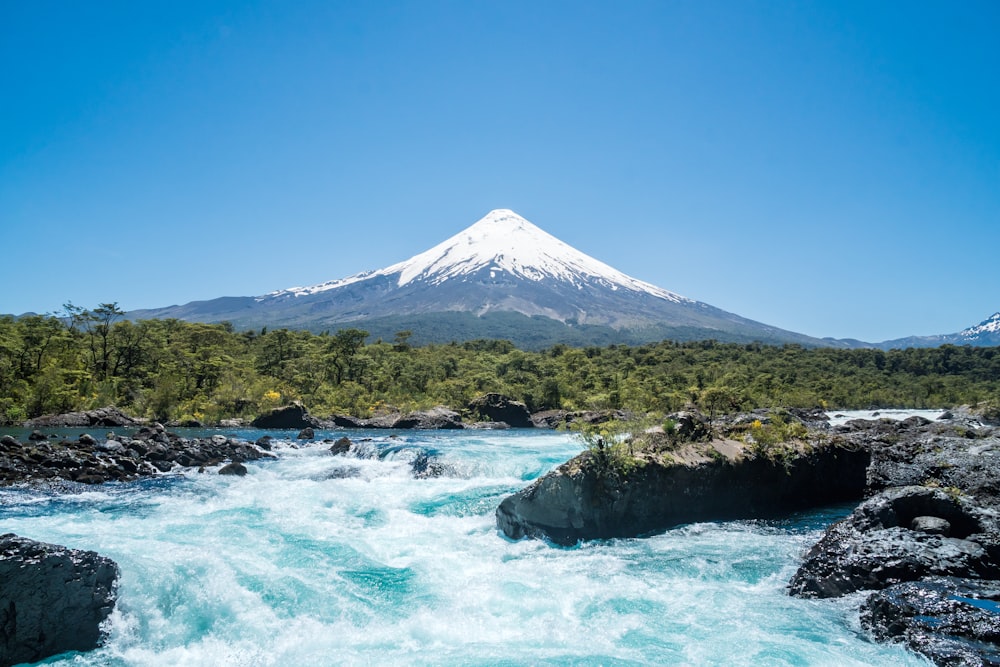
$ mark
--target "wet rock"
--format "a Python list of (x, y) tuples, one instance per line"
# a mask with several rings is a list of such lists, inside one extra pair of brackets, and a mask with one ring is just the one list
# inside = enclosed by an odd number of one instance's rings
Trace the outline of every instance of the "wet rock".
[(34, 430), (28, 437), (29, 441), (35, 441), (48, 440), (48, 436), (44, 434), (37, 430)]
[(949, 536), (951, 529), (951, 523), (942, 518), (931, 516), (918, 516), (913, 519), (910, 526), (911, 530), (925, 533), (945, 536)]
[(723, 441), (690, 445), (662, 457), (654, 453), (632, 463), (630, 469), (601, 460), (599, 453), (587, 451), (522, 490), (504, 499), (495, 513), (499, 529), (513, 540), (531, 535), (566, 545), (582, 540), (641, 536), (691, 522), (772, 517), (815, 506), (854, 499), (862, 494), (869, 455), (861, 450), (845, 450), (838, 447), (819, 447), (800, 450), (786, 458), (750, 457), (739, 442)]
[(329, 420), (333, 427), (338, 428), (362, 428), (366, 427), (366, 420), (361, 419), (347, 415), (341, 415), (333, 415)]
[(360, 468), (352, 466), (345, 466), (332, 469), (324, 476), (324, 479), (342, 479), (357, 478), (361, 476), (361, 472)]
[(310, 427), (306, 427), (299, 432), (296, 439), (303, 440), (311, 440), (315, 438), (315, 434), (314, 429)]
[(861, 608), (861, 625), (878, 640), (902, 642), (911, 649), (927, 657), (936, 664), (962, 666), (1000, 665), (1000, 587), (996, 581), (982, 581), (958, 578), (941, 578), (930, 580), (897, 584), (871, 595)]
[(254, 444), (259, 448), (268, 451), (272, 450), (272, 442), (273, 438), (269, 435), (265, 435), (257, 439)]
[(391, 429), (438, 429), (451, 430), (465, 428), (460, 416), (457, 412), (441, 406), (429, 410), (413, 412), (396, 418), (391, 424)]
[(468, 404), (468, 409), (472, 414), (477, 415), (484, 420), (500, 422), (504, 422), (515, 428), (529, 428), (534, 426), (529, 412), (525, 404), (498, 393), (489, 393), (475, 399)]
[(88, 434), (84, 433), (78, 437), (78, 443), (85, 446), (93, 447), (97, 444), (97, 440), (92, 436)]
[(424, 479), (438, 477), (442, 475), (446, 472), (446, 467), (438, 460), (436, 455), (422, 450), (414, 459), (411, 464), (412, 475), (418, 479)]
[[(792, 594), (803, 597), (836, 597), (862, 590), (878, 590), (899, 583), (935, 576), (995, 578), (1000, 574), (1000, 527), (996, 516), (959, 497), (927, 487), (904, 487), (885, 491), (863, 503), (846, 519), (830, 527), (822, 539), (807, 554), (803, 563), (790, 582), (789, 589)], [(947, 533), (912, 529), (915, 525), (947, 526)]]
[(0, 444), (6, 448), (19, 448), (23, 446), (17, 439), (10, 435), (5, 435), (0, 438)]
[(348, 437), (342, 437), (335, 441), (330, 448), (331, 453), (335, 455), (343, 455), (348, 453), (353, 448), (353, 443)]
[(247, 468), (242, 463), (234, 462), (221, 467), (218, 474), (223, 475), (245, 476), (248, 472)]
[(250, 423), (253, 428), (273, 429), (304, 429), (310, 427), (318, 428), (322, 426), (319, 420), (311, 416), (303, 405), (297, 401), (291, 404), (274, 409), (264, 415), (259, 416)]
[(115, 589), (119, 572), (114, 562), (91, 551), (82, 551), (34, 541), (11, 534), (0, 535), (0, 665), (6, 666), (26, 662), (36, 662), (67, 651), (89, 651), (99, 646), (102, 640), (101, 624), (112, 611), (115, 603)]

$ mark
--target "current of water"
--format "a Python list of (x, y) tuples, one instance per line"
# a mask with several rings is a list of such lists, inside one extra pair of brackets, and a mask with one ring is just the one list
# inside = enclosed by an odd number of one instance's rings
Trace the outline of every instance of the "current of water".
[[(871, 643), (858, 628), (855, 597), (825, 602), (787, 597), (785, 587), (804, 551), (849, 507), (826, 508), (777, 522), (698, 523), (646, 538), (591, 543), (562, 549), (537, 540), (509, 541), (496, 531), (493, 512), (501, 499), (581, 450), (568, 433), (511, 431), (348, 433), (382, 455), (369, 459), (333, 457), (324, 443), (295, 444), (287, 431), (276, 445), (277, 460), (249, 463), (249, 474), (242, 478), (190, 471), (125, 485), (0, 488), (0, 531), (98, 552), (117, 560), (121, 569), (119, 599), (105, 647), (89, 653), (58, 656), (45, 664), (84, 666), (297, 666), (354, 664), (514, 665), (927, 665), (899, 647)], [(417, 453), (428, 453), (444, 467), (440, 477), (415, 480), (409, 464)], [(261, 432), (245, 431), (237, 435), (255, 439)]]

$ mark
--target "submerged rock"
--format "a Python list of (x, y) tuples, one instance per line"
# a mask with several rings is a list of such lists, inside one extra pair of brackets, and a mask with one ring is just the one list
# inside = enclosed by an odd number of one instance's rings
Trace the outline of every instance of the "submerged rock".
[(0, 667), (26, 662), (36, 662), (67, 651), (88, 651), (98, 647), (103, 638), (101, 626), (115, 606), (115, 590), (119, 572), (115, 562), (92, 551), (76, 550), (6, 534), (0, 537)]

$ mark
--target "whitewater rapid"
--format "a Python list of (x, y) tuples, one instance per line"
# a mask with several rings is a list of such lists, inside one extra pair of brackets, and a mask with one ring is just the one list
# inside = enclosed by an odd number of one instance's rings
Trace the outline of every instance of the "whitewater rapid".
[[(328, 443), (295, 444), (289, 432), (276, 445), (277, 460), (248, 463), (249, 475), (241, 478), (192, 471), (129, 484), (0, 489), (0, 531), (102, 553), (118, 562), (121, 572), (118, 607), (110, 619), (107, 645), (91, 653), (59, 656), (46, 663), (63, 666), (210, 666), (411, 665), (927, 665), (898, 647), (873, 644), (858, 629), (855, 599), (813, 601), (790, 598), (783, 591), (804, 550), (818, 539), (824, 526), (850, 511), (844, 506), (798, 515), (786, 521), (696, 524), (645, 539), (609, 541), (562, 549), (534, 540), (511, 542), (497, 532), (493, 512), (502, 498), (581, 450), (568, 433), (516, 431), (407, 432), (398, 438), (382, 432), (345, 434), (383, 454), (383, 458), (357, 459), (331, 456)], [(410, 464), (415, 452), (429, 453), (445, 472), (441, 477), (414, 479)], [(253, 440), (263, 432), (243, 431), (236, 434)], [(319, 437), (339, 438), (345, 432), (322, 432)]]

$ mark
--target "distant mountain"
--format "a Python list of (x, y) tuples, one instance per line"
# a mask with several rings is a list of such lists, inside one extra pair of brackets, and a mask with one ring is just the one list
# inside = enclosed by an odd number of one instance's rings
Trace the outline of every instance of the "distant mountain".
[(373, 338), (391, 339), (397, 331), (412, 330), (414, 343), (461, 341), (479, 338), (504, 338), (526, 348), (542, 348), (561, 342), (574, 345), (634, 344), (664, 339), (683, 340), (713, 339), (726, 342), (794, 343), (812, 347), (883, 347), (867, 343), (815, 338), (763, 324), (677, 294), (632, 277), (569, 246), (510, 210), (498, 209), (447, 240), (407, 260), (387, 267), (307, 287), (293, 287), (254, 297), (227, 297), (129, 313), (130, 319), (167, 318), (207, 322), (229, 321), (238, 328), (285, 327), (318, 331), (355, 327), (367, 329)]
[(1000, 312), (997, 312), (987, 319), (976, 325), (954, 334), (946, 334), (930, 336), (914, 336), (885, 341), (872, 346), (882, 349), (899, 349), (911, 347), (936, 347), (947, 344), (956, 345), (968, 345), (985, 347), (1000, 345)]

